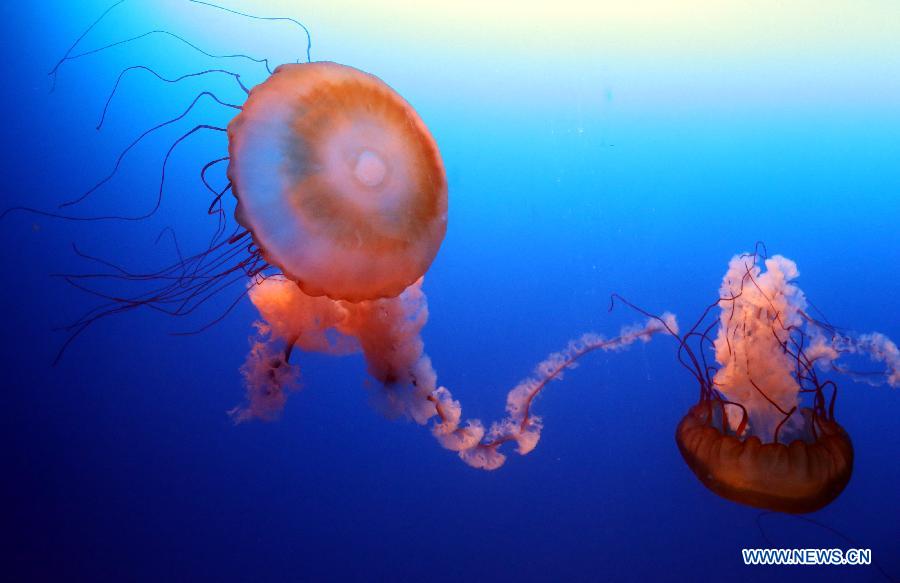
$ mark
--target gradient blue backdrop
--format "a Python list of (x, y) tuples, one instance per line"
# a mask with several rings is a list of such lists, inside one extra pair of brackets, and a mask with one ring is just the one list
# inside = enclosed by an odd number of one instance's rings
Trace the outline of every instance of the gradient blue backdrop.
[[(706, 492), (680, 460), (672, 432), (698, 390), (674, 361), (674, 344), (664, 338), (622, 354), (593, 355), (538, 402), (547, 427), (537, 451), (490, 474), (473, 470), (436, 445), (424, 427), (382, 419), (368, 404), (362, 359), (300, 356), (305, 389), (291, 399), (280, 423), (232, 426), (225, 412), (243, 398), (239, 373), (255, 312), (247, 301), (214, 330), (199, 336), (170, 336), (216, 315), (230, 296), (190, 323), (143, 311), (102, 322), (76, 342), (56, 368), (49, 365), (64, 336), (51, 332), (94, 304), (49, 273), (90, 270), (70, 245), (148, 270), (174, 259), (169, 239), (153, 244), (160, 230), (171, 225), (185, 250), (200, 247), (213, 228), (197, 173), (203, 163), (225, 154), (222, 135), (198, 135), (176, 151), (160, 213), (143, 223), (70, 223), (14, 214), (3, 221), (2, 433), (5, 571), (25, 580), (696, 580), (705, 578), (879, 580), (876, 570), (857, 567), (744, 567), (741, 547), (850, 547), (827, 528), (734, 505)], [(441, 146), (450, 182), (450, 231), (425, 283), (432, 315), (423, 335), (440, 379), (462, 401), (466, 415), (492, 421), (501, 415), (506, 392), (540, 360), (585, 330), (611, 334), (636, 315), (623, 310), (606, 313), (613, 290), (654, 311), (671, 310), (687, 323), (714, 297), (729, 258), (759, 241), (798, 262), (808, 297), (838, 325), (900, 337), (900, 88), (900, 13), (892, 2), (825, 2), (820, 5), (738, 2), (706, 12), (701, 1), (677, 11), (654, 1), (635, 5), (523, 2), (477, 12), (475, 2), (458, 5), (236, 1), (231, 5), (260, 13), (293, 15), (311, 28), (314, 60), (336, 60), (377, 73), (415, 105)], [(226, 64), (254, 84), (265, 78), (259, 65), (208, 60), (161, 36), (67, 63), (52, 94), (46, 72), (107, 1), (4, 2), (2, 203), (48, 207), (80, 193), (108, 171), (121, 148), (147, 127), (178, 114), (205, 88), (238, 103), (242, 93), (225, 79), (206, 78), (171, 87), (138, 72), (124, 83), (102, 133), (93, 128), (119, 69), (145, 63), (170, 76)], [(853, 479), (839, 500), (812, 517), (868, 548), (891, 576), (900, 576), (900, 441), (897, 390), (843, 383), (837, 413), (853, 439), (857, 456)], [(305, 53), (303, 33), (286, 25), (252, 22), (174, 0), (155, 3), (128, 0), (84, 41), (89, 49), (161, 26), (217, 50), (270, 56), (278, 64)], [(206, 102), (181, 125), (147, 140), (129, 156), (116, 180), (84, 206), (84, 212), (141, 212), (153, 204), (163, 153), (176, 137), (197, 123), (226, 124), (231, 112)]]

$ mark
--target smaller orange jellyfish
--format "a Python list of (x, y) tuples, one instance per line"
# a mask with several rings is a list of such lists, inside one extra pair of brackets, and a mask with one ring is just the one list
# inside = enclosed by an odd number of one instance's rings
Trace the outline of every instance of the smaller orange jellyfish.
[[(853, 374), (835, 362), (843, 354), (864, 354), (888, 366), (877, 374), (893, 386), (900, 384), (900, 355), (895, 344), (881, 334), (850, 336), (807, 315), (805, 294), (792, 282), (799, 274), (795, 262), (778, 255), (764, 260), (764, 270), (756, 253), (734, 256), (721, 286), (720, 297), (691, 329), (680, 338), (679, 358), (695, 376), (700, 386), (700, 401), (689, 410), (676, 429), (676, 443), (688, 467), (708, 489), (729, 500), (758, 508), (791, 513), (809, 513), (825, 507), (839, 496), (852, 476), (854, 453), (850, 437), (835, 418), (836, 383), (820, 377), (819, 371), (831, 370)], [(704, 318), (717, 306), (720, 311), (718, 319), (707, 325)], [(707, 363), (705, 352), (712, 347), (718, 367)], [(708, 336), (718, 323), (716, 339)]]

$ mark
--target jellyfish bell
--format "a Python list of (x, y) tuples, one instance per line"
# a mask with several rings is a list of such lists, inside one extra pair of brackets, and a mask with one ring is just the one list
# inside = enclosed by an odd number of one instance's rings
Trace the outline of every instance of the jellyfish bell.
[(267, 80), (252, 90), (242, 110), (228, 125), (230, 159), (228, 173), (237, 202), (235, 217), (251, 233), (265, 260), (296, 282), (306, 294), (354, 302), (396, 296), (423, 276), (437, 254), (447, 227), (447, 184), (441, 157), (433, 137), (414, 109), (382, 80), (354, 68), (329, 62), (282, 65)]
[(755, 434), (743, 439), (726, 429), (725, 405), (720, 401), (707, 400), (692, 407), (679, 424), (676, 433), (677, 445), (688, 467), (706, 487), (723, 498), (753, 507), (789, 513), (810, 513), (825, 507), (838, 497), (848, 483), (852, 474), (854, 453), (849, 435), (835, 420), (819, 418), (812, 409), (804, 408), (798, 412), (810, 429), (817, 427), (816, 433), (805, 439), (794, 439), (789, 443), (763, 443)]

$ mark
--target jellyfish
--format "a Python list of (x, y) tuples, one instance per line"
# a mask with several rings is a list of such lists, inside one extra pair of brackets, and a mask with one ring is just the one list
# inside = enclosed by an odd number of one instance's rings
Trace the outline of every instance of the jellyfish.
[[(422, 304), (421, 279), (437, 253), (447, 228), (447, 184), (438, 148), (428, 130), (413, 108), (379, 78), (347, 66), (320, 62), (281, 66), (264, 82), (252, 90), (239, 115), (229, 125), (229, 178), (237, 201), (235, 219), (248, 230), (267, 265), (278, 270), (278, 279), (253, 281), (249, 295), (268, 323), (260, 328), (262, 335), (287, 342), (287, 357), (292, 346), (341, 354), (354, 342), (365, 351), (374, 377), (388, 385), (403, 385), (422, 349), (418, 334), (426, 316), (415, 326), (416, 306)], [(288, 358), (272, 360), (264, 344), (256, 341), (243, 371), (248, 386), (248, 406), (234, 410), (234, 419), (271, 418), (292, 383)], [(340, 336), (340, 341), (330, 342), (325, 335)], [(397, 338), (406, 330), (414, 331), (403, 340)]]
[[(670, 331), (679, 340), (679, 359), (697, 380), (700, 389), (698, 402), (688, 410), (676, 428), (675, 441), (686, 464), (704, 486), (725, 499), (758, 508), (797, 514), (813, 512), (828, 505), (840, 495), (852, 476), (854, 452), (850, 436), (836, 418), (837, 384), (825, 374), (836, 372), (874, 384), (900, 385), (900, 351), (890, 339), (880, 333), (852, 334), (810, 315), (808, 299), (795, 282), (800, 273), (794, 262), (780, 255), (766, 258), (758, 252), (735, 255), (722, 282), (719, 299), (707, 308), (700, 319), (683, 335)], [(861, 372), (840, 360), (864, 355), (883, 366), (879, 369)], [(717, 309), (717, 318), (707, 321)], [(707, 361), (710, 352), (716, 364)]]
[(327, 62), (283, 65), (251, 92), (241, 111), (228, 125), (229, 157), (228, 174), (237, 203), (235, 219), (248, 230), (266, 262), (298, 285), (305, 294), (355, 302), (396, 296), (426, 273), (447, 231), (447, 183), (438, 148), (424, 123), (411, 106), (379, 78), (348, 66)]
[[(188, 316), (233, 285), (244, 282), (244, 290), (220, 317), (192, 333), (202, 332), (219, 321), (245, 296), (249, 296), (262, 313), (243, 372), (249, 402), (231, 412), (234, 420), (275, 419), (300, 375), (290, 360), (294, 349), (340, 354), (362, 350), (373, 376), (391, 390), (384, 400), (393, 408), (407, 413), (435, 407), (424, 397), (414, 404), (401, 396), (428, 377), (419, 332), (428, 315), (421, 284), (443, 241), (447, 229), (448, 189), (442, 159), (434, 138), (414, 108), (380, 78), (350, 66), (310, 59), (311, 36), (303, 23), (289, 18), (250, 15), (210, 3), (190, 1), (204, 8), (260, 20), (290, 22), (302, 28), (307, 38), (306, 60), (270, 68), (269, 61), (242, 54), (215, 55), (180, 36), (159, 30), (85, 51), (78, 48), (95, 26), (123, 3), (114, 3), (79, 37), (50, 72), (55, 87), (62, 65), (153, 34), (176, 40), (209, 58), (239, 59), (264, 65), (269, 75), (249, 89), (239, 73), (217, 68), (168, 78), (144, 64), (122, 70), (101, 113), (98, 129), (102, 128), (124, 77), (134, 72), (145, 71), (168, 83), (209, 75), (229, 75), (246, 95), (244, 103), (229, 103), (207, 90), (199, 94), (181, 115), (146, 130), (119, 155), (112, 172), (79, 197), (60, 204), (60, 209), (75, 208), (109, 182), (133, 148), (148, 136), (185, 118), (202, 98), (238, 112), (225, 127), (204, 122), (176, 139), (164, 157), (158, 197), (147, 212), (132, 216), (81, 216), (17, 206), (4, 212), (23, 211), (75, 221), (144, 220), (153, 216), (162, 203), (168, 161), (175, 148), (197, 132), (217, 132), (227, 137), (227, 154), (204, 165), (199, 178), (213, 196), (208, 212), (218, 221), (208, 247), (185, 258), (175, 242), (179, 260), (153, 273), (141, 273), (75, 248), (77, 254), (105, 269), (94, 273), (63, 275), (67, 282), (106, 300), (65, 328), (70, 333), (57, 358), (61, 357), (69, 343), (102, 318), (143, 307), (178, 316)], [(206, 176), (213, 167), (227, 163), (227, 185), (215, 188)], [(100, 290), (90, 285), (98, 281), (137, 285), (139, 293)], [(235, 227), (228, 233), (227, 194), (233, 195)]]

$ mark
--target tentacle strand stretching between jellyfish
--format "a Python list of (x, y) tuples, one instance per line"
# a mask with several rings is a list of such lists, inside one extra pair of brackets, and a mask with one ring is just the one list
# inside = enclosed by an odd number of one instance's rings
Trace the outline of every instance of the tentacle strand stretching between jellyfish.
[(674, 316), (665, 313), (659, 320), (652, 318), (643, 324), (624, 327), (616, 337), (606, 338), (590, 332), (572, 341), (563, 351), (552, 354), (535, 368), (534, 375), (524, 380), (508, 393), (506, 407), (507, 417), (487, 428), (478, 420), (462, 421), (462, 407), (447, 388), (438, 385), (437, 376), (426, 353), (420, 332), (427, 320), (428, 311), (420, 280), (395, 297), (361, 302), (350, 302), (306, 295), (291, 279), (280, 277), (251, 284), (250, 298), (260, 313), (261, 321), (257, 323), (258, 334), (243, 369), (247, 391), (246, 403), (230, 412), (237, 422), (253, 419), (272, 420), (280, 412), (290, 391), (296, 389), (300, 371), (284, 357), (295, 346), (308, 351), (340, 354), (361, 350), (367, 362), (370, 374), (385, 386), (380, 396), (382, 406), (389, 415), (404, 415), (423, 425), (435, 418), (431, 431), (442, 447), (459, 453), (460, 458), (471, 466), (488, 470), (499, 468), (506, 460), (499, 447), (508, 442), (516, 442), (518, 453), (525, 455), (534, 449), (540, 437), (543, 422), (533, 411), (533, 403), (551, 381), (561, 379), (566, 371), (575, 367), (581, 357), (591, 352), (622, 350), (637, 341), (647, 342), (656, 334), (678, 330)]

